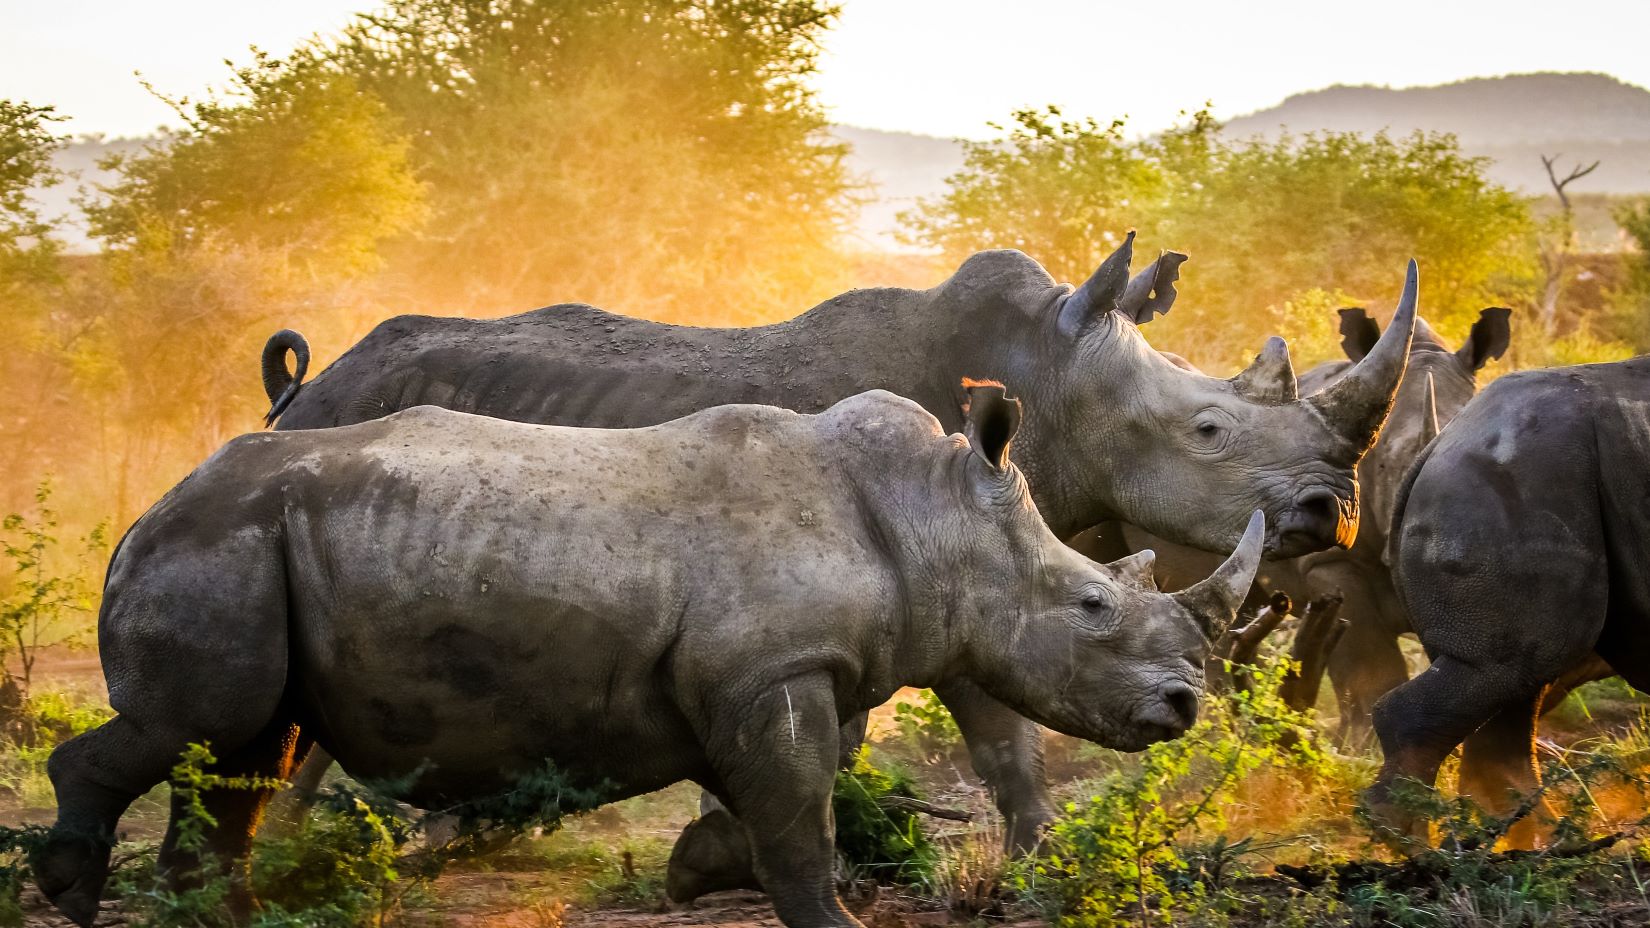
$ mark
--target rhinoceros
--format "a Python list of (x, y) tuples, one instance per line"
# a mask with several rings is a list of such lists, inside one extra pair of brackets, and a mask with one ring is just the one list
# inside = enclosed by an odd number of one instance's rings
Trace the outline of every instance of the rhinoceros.
[[(1501, 357), (1510, 342), (1510, 309), (1503, 307), (1483, 308), (1460, 347), (1452, 350), (1422, 318), (1417, 320), (1409, 355), (1408, 369), (1387, 422), (1373, 447), (1357, 466), (1364, 516), (1355, 545), (1262, 564), (1256, 584), (1268, 591), (1283, 591), (1300, 604), (1330, 593), (1345, 596), (1340, 615), (1348, 620), (1348, 628), (1329, 657), (1328, 667), (1341, 707), (1341, 740), (1355, 745), (1369, 738), (1369, 714), (1377, 698), (1409, 677), (1397, 638), (1411, 630), (1394, 588), (1386, 557), (1392, 502), (1406, 472), (1428, 442), (1464, 407), (1477, 391), (1477, 373), (1488, 361)], [(1103, 528), (1100, 534), (1123, 543), (1112, 548), (1095, 541), (1080, 548), (1092, 557), (1121, 557), (1133, 551), (1151, 549), (1158, 554), (1158, 575), (1168, 589), (1193, 582), (1219, 562), (1208, 554), (1173, 544), (1135, 527), (1124, 525)], [(1340, 309), (1341, 345), (1349, 360), (1320, 363), (1299, 377), (1299, 393), (1310, 396), (1331, 386), (1379, 343), (1380, 329), (1364, 308)]]
[[(1014, 451), (1041, 512), (1062, 539), (1109, 518), (1124, 518), (1170, 539), (1211, 551), (1229, 551), (1248, 512), (1262, 509), (1268, 520), (1267, 550), (1280, 557), (1352, 542), (1359, 512), (1355, 467), (1382, 425), (1404, 371), (1413, 324), (1414, 279), (1392, 325), (1372, 350), (1329, 391), (1298, 401), (1282, 341), (1273, 340), (1250, 369), (1227, 381), (1181, 370), (1150, 349), (1136, 325), (1170, 309), (1182, 255), (1167, 253), (1131, 281), (1132, 234), (1077, 288), (1056, 283), (1040, 265), (1019, 251), (997, 250), (973, 255), (948, 279), (930, 290), (883, 288), (847, 292), (783, 323), (739, 330), (670, 326), (569, 303), (495, 320), (408, 316), (387, 320), (307, 385), (284, 367), (289, 347), (308, 353), (300, 336), (278, 332), (264, 351), (265, 382), (280, 429), (310, 429), (359, 422), (422, 403), (514, 420), (595, 427), (642, 427), (722, 403), (753, 402), (813, 413), (864, 389), (884, 389), (915, 400), (953, 431), (961, 426), (962, 377), (992, 377), (1026, 400), (1029, 413)], [(1031, 848), (1056, 809), (1043, 780), (1039, 730), (962, 680), (943, 680), (935, 690), (955, 716), (976, 771), (992, 789), (1011, 849)]]
[[(1467, 738), (1522, 744), (1528, 759), (1543, 689), (1578, 666), (1600, 658), (1638, 689), (1650, 692), (1650, 356), (1622, 362), (1520, 372), (1495, 380), (1428, 446), (1400, 489), (1392, 512), (1393, 564), (1398, 594), (1431, 661), (1429, 669), (1386, 694), (1375, 706), (1374, 725), (1386, 757), (1370, 799), (1402, 823), (1403, 815), (1389, 807), (1394, 781), (1405, 776), (1431, 785), (1444, 758)], [(1522, 775), (1508, 781), (1463, 785), (1496, 810), (1505, 809), (1509, 796), (1498, 787), (1535, 786), (1535, 772), (1526, 759)]]
[[(879, 390), (855, 396), (812, 416), (755, 405), (719, 406), (655, 428), (608, 430), (529, 425), (422, 406), (354, 427), (245, 436), (231, 441), (142, 516), (119, 545), (108, 572), (98, 633), (115, 719), (58, 747), (49, 763), (59, 818), (34, 863), (41, 890), (81, 926), (94, 920), (117, 821), (130, 802), (164, 779), (186, 744), (209, 743), (226, 775), (282, 777), (301, 746), (318, 742), (359, 779), (411, 781), (404, 798), (429, 807), (505, 790), (548, 763), (572, 783), (619, 800), (689, 778), (716, 794), (745, 822), (758, 878), (791, 928), (858, 925), (834, 894), (830, 804), (842, 720), (883, 702), (900, 687), (966, 678), (1015, 711), (1059, 731), (1130, 751), (1178, 734), (1195, 721), (1208, 641), (1232, 616), (1260, 556), (1265, 519), (1255, 512), (1229, 561), (1200, 587), (1173, 596), (1154, 590), (1150, 555), (1102, 567), (1068, 548), (1048, 529), (1009, 454), (1022, 411), (997, 385), (970, 389), (965, 436), (950, 435), (916, 403)], [(202, 796), (214, 820), (203, 859), (168, 835), (159, 861), (174, 878), (220, 861), (245, 861), (268, 790), (220, 790)], [(236, 906), (252, 904), (243, 879), (236, 883)]]

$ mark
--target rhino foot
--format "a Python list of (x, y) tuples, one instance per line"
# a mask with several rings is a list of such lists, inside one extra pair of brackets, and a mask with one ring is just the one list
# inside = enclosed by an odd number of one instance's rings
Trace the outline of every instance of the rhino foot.
[(672, 903), (683, 904), (710, 893), (737, 889), (762, 890), (754, 874), (751, 851), (744, 829), (730, 813), (722, 809), (715, 809), (707, 812), (684, 829), (672, 851), (667, 870), (666, 893)]
[(68, 918), (82, 928), (91, 928), (98, 914), (102, 891), (107, 878), (112, 846), (106, 841), (87, 836), (53, 833), (31, 857), (31, 864), (37, 884), (44, 896)]

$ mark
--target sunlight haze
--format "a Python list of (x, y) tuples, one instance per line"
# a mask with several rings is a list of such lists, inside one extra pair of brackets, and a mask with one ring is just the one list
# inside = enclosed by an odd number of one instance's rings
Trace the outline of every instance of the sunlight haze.
[[(1557, 16), (1550, 5), (1530, 2), (1339, 4), (1284, 2), (1244, 4), (1189, 0), (1157, 14), (1138, 4), (1030, 0), (1009, 4), (979, 0), (846, 0), (840, 21), (828, 36), (817, 85), (835, 123), (948, 136), (989, 137), (988, 123), (1019, 107), (1057, 104), (1073, 115), (1129, 116), (1133, 131), (1150, 132), (1173, 123), (1179, 112), (1211, 100), (1222, 119), (1270, 106), (1295, 93), (1334, 84), (1430, 85), (1470, 77), (1537, 71), (1601, 71), (1641, 86), (1650, 86), (1650, 58), (1643, 54), (1642, 37), (1650, 31), (1650, 4), (1628, 0), (1568, 4)], [(335, 32), (365, 5), (355, 0), (293, 0), (279, 4), (175, 0), (155, 5), (79, 0), (41, 4), (5, 0), (0, 33), (0, 96), (56, 106), (73, 132), (137, 136), (174, 121), (170, 109), (143, 89), (135, 71), (168, 96), (195, 96), (224, 80), (226, 55), (245, 62), (249, 45), (282, 54), (312, 34)]]

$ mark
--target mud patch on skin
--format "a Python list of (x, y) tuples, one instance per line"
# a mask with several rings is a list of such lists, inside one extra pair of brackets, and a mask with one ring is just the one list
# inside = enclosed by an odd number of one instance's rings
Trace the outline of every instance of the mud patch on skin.
[(498, 689), (497, 667), (513, 665), (530, 656), (506, 647), (486, 636), (462, 625), (450, 624), (438, 629), (424, 639), (430, 659), (424, 669), (429, 678), (446, 684), (462, 695), (473, 698), (482, 697)]
[(374, 729), (387, 744), (397, 747), (413, 747), (425, 745), (433, 741), (436, 729), (435, 715), (431, 707), (425, 702), (414, 702), (407, 705), (399, 705), (380, 699), (371, 699), (368, 704)]

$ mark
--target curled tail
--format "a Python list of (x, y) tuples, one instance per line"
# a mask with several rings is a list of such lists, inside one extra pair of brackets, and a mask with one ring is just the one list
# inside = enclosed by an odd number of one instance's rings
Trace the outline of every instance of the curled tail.
[[(265, 427), (272, 425), (296, 397), (306, 376), (310, 353), (307, 341), (301, 334), (289, 329), (283, 329), (273, 334), (266, 343), (262, 355), (262, 377), (265, 390), (271, 402), (271, 407), (265, 417)], [(286, 366), (286, 352), (292, 350), (295, 360), (295, 372), (289, 373)]]

